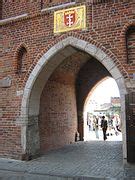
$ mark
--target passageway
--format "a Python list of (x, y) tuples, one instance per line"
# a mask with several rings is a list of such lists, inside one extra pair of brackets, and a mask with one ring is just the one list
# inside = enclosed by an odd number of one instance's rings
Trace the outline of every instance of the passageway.
[[(116, 80), (119, 78), (118, 84), (122, 84), (121, 75), (117, 69), (115, 65), (107, 55), (99, 49), (96, 49), (96, 52), (91, 49), (91, 45), (88, 45), (88, 52), (82, 51), (82, 45), (80, 49), (75, 47), (70, 44), (66, 46), (57, 52), (53, 53), (51, 49), (47, 53), (52, 53), (48, 58), (47, 54), (41, 58), (39, 64), (43, 64), (39, 66), (37, 65), (35, 69), (36, 75), (33, 72), (29, 79), (31, 83), (26, 86), (32, 86), (30, 90), (26, 88), (27, 94), (23, 99), (26, 106), (28, 102), (28, 108), (22, 107), (22, 113), (28, 113), (28, 121), (30, 122), (30, 126), (27, 127), (27, 136), (23, 136), (26, 132), (23, 126), (22, 133), (22, 144), (25, 149), (27, 145), (28, 157), (30, 159), (38, 155), (44, 154), (51, 150), (56, 150), (65, 146), (71, 144), (75, 143), (76, 139), (76, 135), (79, 131), (79, 141), (84, 141), (84, 124), (83, 113), (85, 101), (89, 93), (97, 83), (108, 77), (112, 77), (115, 79), (116, 75), (118, 76)], [(29, 91), (30, 96), (27, 96)], [(27, 144), (25, 144), (27, 138)], [(124, 148), (124, 152), (126, 152)]]
[(96, 83), (106, 77), (111, 77), (111, 75), (103, 65), (94, 58), (86, 53), (79, 51), (74, 50), (75, 52), (70, 56), (63, 61), (53, 72), (44, 87), (40, 99), (39, 122), (40, 147), (40, 152), (44, 154), (47, 150), (56, 149), (65, 145), (75, 142), (76, 138), (76, 132), (79, 132), (80, 140), (84, 141), (84, 132), (83, 128), (84, 124), (84, 119), (82, 118), (83, 114), (83, 109), (85, 101), (90, 91)]

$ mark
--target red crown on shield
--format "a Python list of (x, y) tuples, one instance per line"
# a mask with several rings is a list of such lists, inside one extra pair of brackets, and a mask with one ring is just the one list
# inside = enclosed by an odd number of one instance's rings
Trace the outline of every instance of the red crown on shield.
[(74, 25), (75, 23), (76, 18), (76, 14), (75, 10), (67, 10), (69, 11), (65, 11), (64, 14), (64, 22), (67, 27), (70, 27)]

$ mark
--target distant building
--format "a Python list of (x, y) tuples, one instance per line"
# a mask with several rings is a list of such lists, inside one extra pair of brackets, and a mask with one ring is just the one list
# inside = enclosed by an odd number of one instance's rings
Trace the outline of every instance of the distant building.
[(116, 107), (120, 107), (120, 97), (111, 97), (111, 105)]
[(120, 97), (111, 97), (110, 102), (111, 103), (105, 103), (100, 105), (100, 108), (98, 108), (94, 110), (94, 114), (102, 115), (106, 115), (111, 116), (115, 114), (120, 114), (120, 107), (121, 109), (120, 101)]

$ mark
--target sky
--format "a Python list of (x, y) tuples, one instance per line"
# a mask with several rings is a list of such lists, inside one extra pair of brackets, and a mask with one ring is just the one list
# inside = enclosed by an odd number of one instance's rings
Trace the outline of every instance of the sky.
[(91, 99), (93, 99), (100, 104), (106, 103), (110, 102), (110, 97), (120, 97), (119, 90), (117, 85), (114, 79), (113, 78), (109, 78), (105, 80), (98, 86), (97, 87), (93, 92), (90, 98)]

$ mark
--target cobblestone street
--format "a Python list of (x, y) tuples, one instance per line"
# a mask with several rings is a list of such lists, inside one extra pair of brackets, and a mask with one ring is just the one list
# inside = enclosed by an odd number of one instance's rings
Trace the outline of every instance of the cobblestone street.
[(0, 159), (0, 177), (4, 179), (8, 178), (17, 179), (42, 179), (51, 180), (58, 179), (56, 180), (73, 179), (79, 179), (77, 180), (86, 179), (108, 179), (113, 178), (122, 179), (126, 178), (129, 179), (135, 177), (135, 172), (133, 168), (132, 172), (128, 169), (124, 170), (123, 164), (122, 149), (122, 142), (118, 141), (89, 141), (87, 142), (80, 142), (66, 146), (58, 150), (54, 150), (47, 153), (43, 156), (28, 162), (24, 162), (20, 161), (6, 159)]

